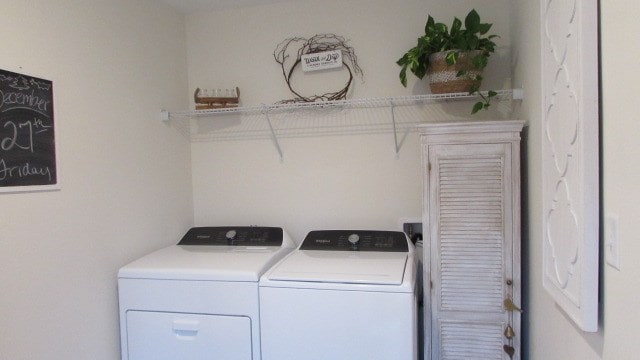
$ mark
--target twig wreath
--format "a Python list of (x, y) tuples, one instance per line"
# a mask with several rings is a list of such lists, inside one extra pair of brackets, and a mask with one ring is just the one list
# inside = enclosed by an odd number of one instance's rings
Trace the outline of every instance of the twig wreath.
[[(345, 99), (354, 77), (354, 73), (362, 77), (363, 73), (357, 62), (357, 59), (354, 48), (345, 44), (348, 42), (344, 37), (333, 34), (319, 34), (307, 39), (300, 37), (289, 38), (278, 44), (273, 54), (275, 59), (281, 66), (283, 75), (290, 91), (296, 96), (294, 99), (283, 100), (278, 103), (310, 102), (323, 101), (341, 100)], [(328, 92), (321, 95), (304, 96), (295, 90), (290, 82), (295, 69), (301, 64), (301, 59), (302, 55), (310, 54), (333, 50), (341, 50), (343, 55), (343, 64), (348, 71), (349, 75), (349, 80), (343, 88), (335, 92)], [(295, 61), (292, 57), (295, 51)]]

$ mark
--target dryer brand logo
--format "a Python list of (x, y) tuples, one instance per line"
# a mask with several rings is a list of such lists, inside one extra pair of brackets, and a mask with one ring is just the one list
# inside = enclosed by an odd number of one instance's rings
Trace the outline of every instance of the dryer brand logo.
[(327, 239), (317, 239), (316, 238), (315, 243), (320, 244), (327, 244), (331, 243), (331, 241)]

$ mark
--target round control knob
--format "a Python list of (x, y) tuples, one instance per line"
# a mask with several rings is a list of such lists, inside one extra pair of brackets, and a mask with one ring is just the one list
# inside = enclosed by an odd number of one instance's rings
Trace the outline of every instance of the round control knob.
[(348, 240), (353, 246), (357, 245), (359, 241), (360, 240), (359, 235), (355, 234), (351, 234), (350, 236), (349, 234)]
[(229, 230), (226, 234), (227, 241), (228, 240), (234, 240), (236, 238), (237, 232), (234, 230)]

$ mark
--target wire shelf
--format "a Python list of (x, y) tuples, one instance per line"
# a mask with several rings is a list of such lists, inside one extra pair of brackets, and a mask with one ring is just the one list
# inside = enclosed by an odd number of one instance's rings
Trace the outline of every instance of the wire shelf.
[[(400, 150), (404, 137), (418, 125), (425, 122), (435, 121), (458, 120), (469, 115), (469, 108), (456, 105), (455, 102), (469, 102), (476, 101), (481, 97), (465, 93), (452, 93), (448, 94), (433, 94), (378, 98), (369, 98), (307, 103), (292, 103), (215, 109), (180, 111), (161, 111), (162, 120), (169, 122), (192, 142), (245, 140), (258, 139), (271, 139), (282, 160), (283, 155), (278, 138), (362, 134), (393, 133), (397, 155)], [(496, 90), (497, 95), (493, 99), (490, 116), (510, 117), (512, 100), (523, 100), (523, 93), (521, 89)], [(442, 104), (436, 107), (428, 104)]]
[[(193, 118), (209, 117), (219, 115), (244, 114), (255, 114), (272, 113), (302, 110), (336, 108), (369, 108), (399, 106), (416, 105), (447, 101), (459, 101), (480, 99), (479, 95), (472, 95), (465, 92), (461, 93), (435, 94), (414, 95), (395, 97), (380, 97), (305, 103), (294, 103), (247, 106), (231, 108), (178, 111), (163, 111), (163, 119), (167, 120), (186, 117)], [(522, 100), (523, 96), (521, 89), (506, 89), (496, 91), (496, 100)]]

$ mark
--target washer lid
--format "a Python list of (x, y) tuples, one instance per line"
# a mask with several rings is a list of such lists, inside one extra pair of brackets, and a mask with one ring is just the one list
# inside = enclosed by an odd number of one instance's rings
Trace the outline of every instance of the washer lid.
[(402, 285), (408, 254), (398, 252), (357, 252), (298, 250), (279, 263), (268, 276), (268, 280), (285, 281), (362, 284), (397, 285)]
[(118, 274), (119, 278), (155, 279), (174, 280), (204, 280), (227, 281), (246, 281), (257, 282), (262, 274), (273, 264), (292, 249), (270, 246), (260, 247), (222, 246), (174, 245), (159, 250), (141, 258), (121, 268)]

